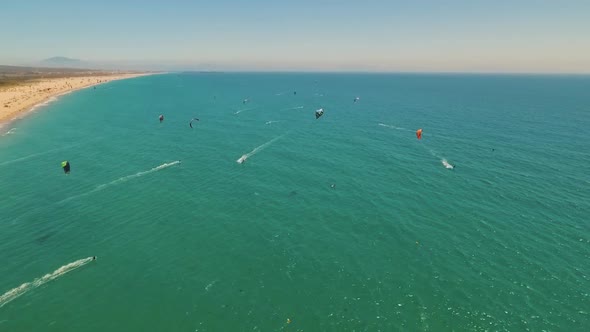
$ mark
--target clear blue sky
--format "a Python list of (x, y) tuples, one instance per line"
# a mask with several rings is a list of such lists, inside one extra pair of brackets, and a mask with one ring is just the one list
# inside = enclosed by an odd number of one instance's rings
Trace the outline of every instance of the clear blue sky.
[(590, 1), (498, 0), (364, 0), (315, 0), (282, 1), (278, 0), (225, 0), (191, 1), (185, 0), (155, 1), (147, 0), (18, 0), (2, 5), (0, 12), (0, 64), (23, 64), (58, 55), (98, 62), (153, 65), (158, 64), (190, 69), (313, 70), (515, 72), (590, 72)]

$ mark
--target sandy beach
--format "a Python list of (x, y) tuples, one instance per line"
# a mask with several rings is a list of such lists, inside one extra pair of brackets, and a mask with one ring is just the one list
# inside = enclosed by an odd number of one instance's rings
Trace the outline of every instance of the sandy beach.
[(94, 75), (54, 78), (47, 78), (23, 81), (10, 85), (0, 86), (0, 125), (10, 122), (23, 116), (32, 108), (36, 105), (43, 103), (51, 98), (84, 88), (117, 80), (132, 78), (149, 74), (143, 73), (139, 74), (135, 73), (131, 74), (106, 74), (103, 73)]

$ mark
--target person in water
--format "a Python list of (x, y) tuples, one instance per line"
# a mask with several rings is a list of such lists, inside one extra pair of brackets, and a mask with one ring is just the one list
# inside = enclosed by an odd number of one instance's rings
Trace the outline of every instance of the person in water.
[(92, 260), (96, 260), (96, 256), (94, 256), (93, 255)]
[(161, 123), (164, 119), (164, 116), (162, 115), (159, 116), (159, 120)]

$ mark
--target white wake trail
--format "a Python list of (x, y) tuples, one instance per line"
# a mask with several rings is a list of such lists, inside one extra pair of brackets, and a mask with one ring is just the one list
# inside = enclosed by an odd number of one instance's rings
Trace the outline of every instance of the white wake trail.
[(438, 153), (431, 149), (428, 149), (428, 150), (432, 156), (440, 160), (443, 166), (447, 169), (454, 169), (455, 167), (455, 166), (451, 164), (443, 157)]
[[(427, 150), (432, 156), (440, 160), (443, 166), (448, 169), (453, 169), (456, 167), (455, 166), (451, 164), (444, 158), (438, 153), (422, 144), (419, 145), (423, 147), (423, 148)], [(406, 131), (410, 132), (413, 131), (405, 128), (395, 126), (382, 123), (378, 123), (379, 126), (390, 128), (392, 129)], [(439, 137), (443, 137), (441, 136), (436, 136)]]
[(441, 162), (445, 168), (450, 169), (454, 169), (454, 166), (448, 163), (446, 159), (442, 159)]
[(234, 114), (237, 115), (243, 112), (248, 111), (254, 110), (258, 108), (248, 108), (246, 109), (242, 109), (235, 112)]
[(250, 157), (261, 151), (278, 140), (285, 136), (286, 134), (276, 137), (269, 141), (257, 147), (250, 152), (241, 156), (236, 162), (240, 164), (244, 162)]
[(53, 149), (42, 152), (36, 153), (19, 158), (16, 159), (3, 162), (0, 163), (0, 166), (3, 166), (15, 163), (33, 158), (51, 153), (63, 150), (77, 146), (81, 145), (83, 143), (76, 143), (78, 144), (74, 144), (63, 147)]
[(281, 109), (281, 111), (293, 110), (302, 109), (305, 107), (303, 106), (294, 106), (296, 107), (284, 108), (286, 109)]
[(146, 175), (166, 168), (176, 165), (180, 163), (180, 161), (174, 161), (172, 162), (163, 164), (146, 171), (139, 172), (134, 174), (119, 178), (119, 179), (110, 182), (106, 184), (99, 185), (95, 190), (98, 191), (108, 187), (111, 186), (128, 181), (132, 179)]
[(93, 257), (89, 257), (87, 258), (81, 259), (63, 266), (51, 273), (47, 274), (42, 277), (35, 279), (34, 281), (25, 283), (4, 293), (0, 298), (0, 308), (5, 305), (28, 292), (48, 282), (56, 279), (89, 263), (93, 260)]
[(108, 183), (102, 184), (98, 186), (92, 190), (87, 192), (67, 198), (57, 203), (64, 203), (73, 199), (89, 195), (96, 192), (103, 190), (111, 186), (117, 185), (121, 183), (126, 182), (132, 179), (136, 178), (155, 172), (159, 171), (166, 168), (171, 167), (175, 165), (180, 164), (181, 161), (177, 160), (169, 163), (165, 163), (149, 170), (144, 171), (140, 172), (130, 175), (119, 178)]
[(385, 127), (397, 130), (407, 131), (411, 131), (411, 130), (401, 127), (399, 127), (391, 125), (380, 123), (377, 124), (380, 126)]

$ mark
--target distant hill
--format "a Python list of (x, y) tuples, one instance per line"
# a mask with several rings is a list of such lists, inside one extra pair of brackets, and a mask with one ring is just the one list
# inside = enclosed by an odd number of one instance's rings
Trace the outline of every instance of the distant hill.
[(67, 63), (79, 63), (82, 61), (78, 59), (76, 59), (60, 56), (55, 56), (57, 57), (53, 57), (46, 59), (42, 60), (42, 62), (47, 63), (58, 63), (62, 64)]
[(82, 60), (76, 59), (60, 56), (55, 56), (57, 57), (53, 57), (46, 59), (43, 60), (39, 63), (43, 66), (50, 67), (80, 67), (84, 66), (84, 64)]

